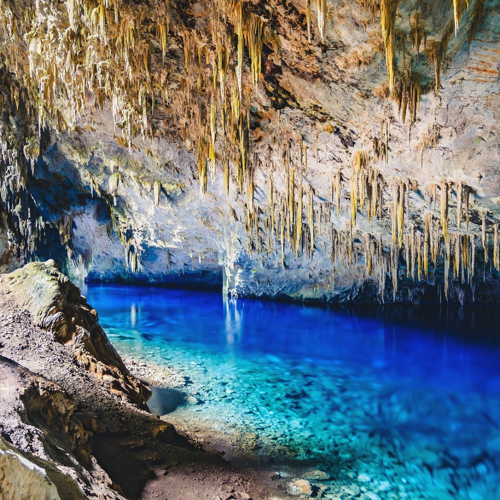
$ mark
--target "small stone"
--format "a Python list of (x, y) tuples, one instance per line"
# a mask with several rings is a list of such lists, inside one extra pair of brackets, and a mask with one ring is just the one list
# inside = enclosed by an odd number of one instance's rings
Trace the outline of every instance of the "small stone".
[(481, 463), (480, 463), (476, 466), (476, 470), (478, 474), (483, 475), (487, 474), (488, 472), (488, 470), (485, 464)]
[(198, 400), (194, 397), (192, 396), (188, 396), (186, 400), (188, 404), (192, 405), (196, 405), (198, 404)]
[(390, 485), (389, 481), (380, 481), (379, 483), (378, 481), (377, 487), (378, 491), (387, 491), (391, 489), (391, 483)]
[(381, 500), (381, 497), (377, 494), (373, 492), (366, 492), (363, 497), (364, 500)]
[(372, 478), (366, 474), (364, 473), (362, 473), (357, 476), (358, 481), (365, 483), (366, 482), (371, 482), (372, 480)]
[(327, 480), (331, 477), (328, 474), (323, 471), (319, 470), (313, 470), (306, 473), (305, 473), (303, 477), (310, 480), (316, 480), (314, 481), (321, 480)]
[(354, 485), (350, 485), (346, 486), (343, 486), (341, 489), (344, 494), (352, 496), (356, 496), (360, 494), (360, 489), (358, 486)]
[(287, 485), (287, 489), (288, 493), (295, 496), (302, 495), (312, 495), (313, 490), (309, 481), (302, 479), (292, 482)]

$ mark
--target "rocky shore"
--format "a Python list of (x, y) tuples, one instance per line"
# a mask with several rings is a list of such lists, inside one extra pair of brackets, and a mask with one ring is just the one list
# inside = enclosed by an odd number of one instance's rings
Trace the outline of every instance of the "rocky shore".
[(269, 498), (283, 486), (267, 478), (260, 481), (252, 471), (241, 472), (222, 459), (221, 454), (203, 450), (203, 446), (178, 434), (172, 425), (150, 415), (146, 405), (150, 392), (146, 384), (130, 373), (99, 325), (96, 311), (90, 307), (76, 286), (57, 270), (53, 261), (33, 263), (11, 274), (0, 276), (0, 495), (1, 499), (34, 498), (42, 500), (149, 498), (176, 499), (252, 499)]

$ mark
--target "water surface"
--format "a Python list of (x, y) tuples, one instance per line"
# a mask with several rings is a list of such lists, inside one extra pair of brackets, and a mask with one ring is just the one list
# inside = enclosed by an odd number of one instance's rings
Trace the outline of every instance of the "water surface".
[[(228, 433), (232, 429), (249, 437), (249, 445), (261, 459), (316, 464), (339, 478), (350, 477), (359, 491), (340, 491), (345, 499), (365, 494), (366, 498), (439, 498), (500, 499), (500, 350), (498, 330), (500, 315), (493, 310), (451, 312), (429, 307), (412, 311), (398, 320), (384, 314), (372, 315), (256, 300), (223, 301), (222, 294), (126, 285), (90, 285), (86, 291), (89, 303), (98, 310), (101, 324), (120, 353), (176, 369), (186, 378), (185, 394), (162, 402), (161, 391), (153, 400), (150, 408), (160, 414), (171, 411), (207, 421)], [(188, 396), (195, 399), (196, 405), (185, 403)]]

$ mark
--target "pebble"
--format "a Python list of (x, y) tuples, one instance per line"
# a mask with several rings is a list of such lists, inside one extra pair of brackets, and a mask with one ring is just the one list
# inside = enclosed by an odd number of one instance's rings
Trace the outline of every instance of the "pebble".
[(481, 463), (480, 463), (476, 466), (476, 470), (480, 475), (484, 475), (488, 473), (488, 470), (485, 464)]
[(362, 473), (357, 476), (358, 481), (365, 483), (366, 482), (371, 482), (372, 480), (372, 478), (368, 475), (364, 473)]
[(327, 480), (331, 477), (328, 474), (323, 471), (319, 470), (313, 470), (306, 473), (302, 476), (306, 479), (313, 480)]
[(295, 481), (288, 484), (287, 489), (288, 493), (295, 496), (302, 495), (312, 495), (313, 490), (311, 484), (306, 479), (300, 479)]
[(363, 500), (381, 500), (381, 497), (377, 494), (373, 492), (367, 492), (362, 496)]
[(360, 494), (360, 489), (358, 486), (354, 485), (350, 485), (346, 486), (343, 486), (341, 489), (342, 493), (352, 496), (356, 496)]

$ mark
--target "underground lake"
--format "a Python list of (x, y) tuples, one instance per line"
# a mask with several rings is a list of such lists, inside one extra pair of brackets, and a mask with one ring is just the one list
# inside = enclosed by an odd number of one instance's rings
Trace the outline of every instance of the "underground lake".
[[(89, 284), (85, 290), (89, 303), (98, 310), (101, 323), (114, 346), (129, 364), (145, 364), (159, 371), (159, 381), (148, 404), (151, 411), (181, 428), (207, 435), (215, 447), (219, 446), (229, 459), (241, 464), (256, 463), (281, 475), (297, 476), (297, 469), (314, 467), (323, 473), (323, 484), (335, 480), (340, 498), (352, 498), (362, 493), (368, 498), (432, 498), (497, 499), (500, 488), (500, 344), (497, 333), (500, 316), (493, 308), (457, 309), (440, 307), (358, 310), (334, 309), (248, 299), (224, 299), (220, 293), (131, 285)], [(162, 381), (161, 369), (168, 369)]]

